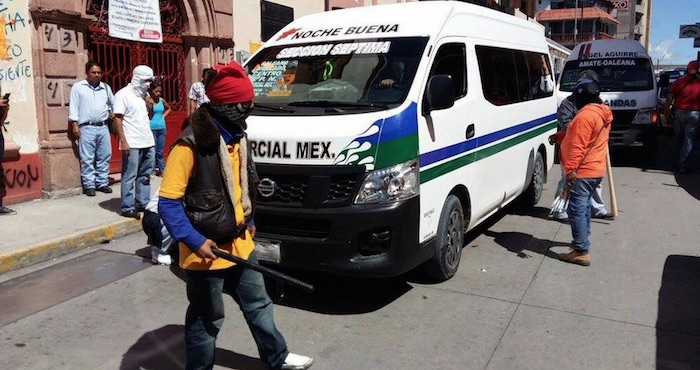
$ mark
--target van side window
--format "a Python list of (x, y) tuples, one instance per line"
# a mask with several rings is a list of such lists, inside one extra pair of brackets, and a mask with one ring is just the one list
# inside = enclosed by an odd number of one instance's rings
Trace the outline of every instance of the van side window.
[(514, 59), (513, 50), (492, 47), (480, 46), (476, 46), (476, 53), (479, 66), (484, 96), (492, 104), (500, 106), (519, 102), (518, 84), (516, 68)]
[[(549, 72), (551, 82), (551, 73), (549, 69), (549, 55), (541, 53), (485, 46), (476, 46), (476, 53), (480, 71), (484, 96), (491, 103), (498, 106), (516, 103), (553, 95), (551, 84), (543, 83), (544, 73)], [(543, 68), (543, 63), (546, 63), (547, 69)]]
[(467, 92), (466, 56), (466, 49), (464, 44), (460, 43), (449, 43), (441, 46), (437, 52), (433, 65), (430, 72), (429, 77), (436, 75), (443, 74), (451, 75), (454, 83), (455, 97), (457, 99), (465, 96)]

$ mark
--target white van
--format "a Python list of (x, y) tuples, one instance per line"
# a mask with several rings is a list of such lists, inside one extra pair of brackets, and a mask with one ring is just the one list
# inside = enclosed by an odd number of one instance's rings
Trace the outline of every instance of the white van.
[(556, 128), (556, 100), (551, 89), (542, 92), (542, 62), (552, 71), (544, 35), (534, 24), (487, 8), (459, 2), (435, 1), (363, 7), (304, 16), (283, 28), (245, 63), (257, 93), (247, 130), (260, 178), (256, 215), (258, 258), (285, 265), (349, 275), (376, 277), (398, 275), (427, 262), (428, 270), (438, 279), (448, 279), (457, 271), (465, 233), (521, 195), (531, 204), (538, 202), (547, 173), (553, 163), (553, 148), (546, 141)]
[(578, 44), (567, 59), (565, 66), (559, 80), (557, 97), (560, 102), (572, 93), (581, 70), (594, 70), (600, 79), (601, 98), (612, 110), (614, 118), (610, 135), (610, 146), (644, 146), (645, 154), (653, 158), (656, 143), (657, 103), (657, 88), (652, 61), (642, 44), (635, 40), (613, 39), (615, 40), (599, 40)]

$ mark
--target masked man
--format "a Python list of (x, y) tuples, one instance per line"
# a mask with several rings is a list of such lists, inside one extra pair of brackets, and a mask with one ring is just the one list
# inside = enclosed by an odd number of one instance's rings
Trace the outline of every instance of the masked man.
[(154, 139), (150, 126), (150, 121), (145, 99), (154, 76), (153, 70), (149, 67), (144, 65), (140, 65), (134, 68), (131, 83), (117, 92), (114, 98), (114, 122), (119, 138), (119, 147), (122, 154), (121, 201), (121, 216), (140, 219), (140, 213), (144, 210), (150, 199), (150, 176), (153, 171), (155, 160)]
[(251, 109), (254, 96), (253, 86), (246, 72), (240, 64), (232, 61), (229, 65), (215, 67), (217, 75), (205, 86), (210, 102), (204, 104), (190, 116), (188, 125), (169, 154), (160, 191), (159, 211), (163, 221), (172, 236), (180, 241), (179, 250), (180, 265), (187, 273), (187, 296), (189, 300), (185, 325), (187, 369), (210, 369), (214, 366), (215, 340), (224, 321), (224, 304), (222, 293), (229, 295), (237, 302), (255, 339), (261, 360), (271, 369), (306, 369), (314, 362), (310, 357), (289, 353), (284, 337), (275, 326), (273, 315), (273, 304), (266, 291), (261, 273), (217, 257), (211, 252), (214, 246), (252, 262), (257, 262), (253, 239), (256, 230), (253, 224), (256, 174), (254, 164), (247, 148), (246, 119)]

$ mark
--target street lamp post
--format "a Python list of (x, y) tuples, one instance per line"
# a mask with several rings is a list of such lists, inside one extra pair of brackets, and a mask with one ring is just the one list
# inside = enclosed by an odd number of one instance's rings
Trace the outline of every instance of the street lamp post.
[(666, 51), (661, 58), (657, 58), (657, 62), (656, 67), (657, 72), (658, 72), (660, 68), (660, 64), (665, 58), (667, 56), (672, 53), (670, 51)]

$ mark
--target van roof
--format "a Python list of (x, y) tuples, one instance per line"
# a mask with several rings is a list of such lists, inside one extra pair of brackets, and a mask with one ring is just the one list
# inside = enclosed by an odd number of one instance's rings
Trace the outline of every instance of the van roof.
[(622, 58), (638, 57), (643, 58), (649, 58), (648, 52), (640, 42), (636, 40), (624, 39), (612, 39), (610, 40), (599, 40), (584, 42), (577, 45), (570, 54), (568, 60), (587, 59)]
[[(329, 11), (303, 16), (284, 27), (280, 31), (267, 41), (268, 44), (288, 44), (305, 42), (386, 37), (429, 36), (437, 35), (450, 17), (451, 13), (460, 13), (472, 15), (477, 19), (493, 19), (502, 22), (535, 29), (537, 26), (529, 22), (510, 15), (477, 5), (453, 1), (423, 1), (417, 2), (380, 5), (368, 7), (359, 7)], [(483, 25), (473, 24), (474, 35), (483, 37)]]

